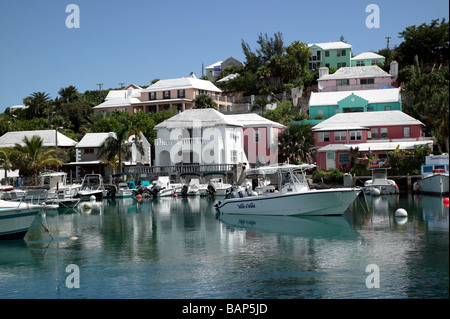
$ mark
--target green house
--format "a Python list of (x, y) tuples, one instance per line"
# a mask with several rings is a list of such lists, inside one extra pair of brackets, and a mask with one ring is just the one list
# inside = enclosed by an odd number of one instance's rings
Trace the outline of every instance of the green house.
[(346, 43), (342, 42), (330, 42), (326, 43), (322, 43), (308, 44), (311, 54), (309, 61), (307, 71), (312, 72), (318, 70), (321, 66), (338, 68), (342, 67), (351, 66), (352, 46)]
[(310, 118), (322, 117), (329, 118), (338, 113), (361, 112), (370, 112), (396, 110), (401, 110), (401, 96), (399, 88), (390, 88), (386, 89), (365, 90), (355, 91), (320, 92), (318, 93), (312, 91), (309, 102), (309, 114)]
[(351, 66), (368, 66), (379, 65), (379, 64), (383, 65), (385, 62), (385, 57), (381, 55), (371, 52), (364, 52), (352, 58), (351, 59)]

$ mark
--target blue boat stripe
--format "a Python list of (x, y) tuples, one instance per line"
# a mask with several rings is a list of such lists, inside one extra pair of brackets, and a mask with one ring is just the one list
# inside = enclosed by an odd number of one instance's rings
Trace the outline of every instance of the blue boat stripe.
[(35, 215), (40, 211), (29, 211), (31, 212), (21, 213), (17, 213), (10, 215), (0, 215), (0, 220), (3, 219), (17, 218), (30, 216)]

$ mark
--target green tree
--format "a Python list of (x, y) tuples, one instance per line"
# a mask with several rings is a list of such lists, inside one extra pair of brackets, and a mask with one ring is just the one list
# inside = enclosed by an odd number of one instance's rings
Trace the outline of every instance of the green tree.
[(287, 160), (291, 163), (300, 163), (302, 162), (311, 163), (316, 154), (316, 149), (314, 148), (315, 142), (314, 136), (312, 130), (312, 125), (308, 123), (302, 124), (289, 124), (286, 130), (278, 135), (279, 149), (283, 160)]
[(51, 99), (48, 93), (42, 92), (33, 92), (31, 95), (23, 99), (24, 105), (28, 106), (26, 113), (26, 118), (31, 119), (37, 117), (44, 117), (45, 115), (49, 116), (49, 109), (51, 106)]
[(199, 94), (194, 100), (194, 107), (195, 109), (206, 108), (210, 108), (217, 109), (217, 105), (210, 95), (203, 94)]
[(406, 27), (404, 31), (399, 32), (399, 38), (403, 38), (403, 42), (398, 46), (397, 51), (400, 62), (404, 65), (408, 65), (413, 64), (416, 54), (421, 62), (422, 61), (424, 65), (432, 65), (435, 63), (438, 65), (448, 59), (449, 49), (449, 23), (443, 18), (439, 23), (439, 19), (432, 20), (429, 25), (425, 23), (415, 27), (415, 25)]
[(61, 88), (58, 92), (61, 98), (61, 102), (64, 103), (68, 103), (73, 102), (80, 99), (81, 94), (78, 91), (75, 86), (71, 85), (65, 88)]
[[(142, 155), (144, 152), (142, 145), (140, 142), (140, 129), (132, 127), (131, 122), (129, 121), (114, 121), (114, 131), (115, 135), (109, 135), (99, 149), (97, 154), (101, 157), (105, 156), (105, 160), (109, 163), (113, 163), (118, 157), (119, 172), (123, 172), (123, 159), (129, 159), (131, 156), (131, 147), (134, 142), (138, 150)], [(131, 143), (130, 141), (130, 137), (135, 137)]]
[(23, 140), (24, 145), (16, 143), (14, 153), (10, 155), (12, 166), (19, 169), (22, 174), (35, 176), (35, 181), (37, 184), (37, 177), (41, 170), (42, 170), (47, 166), (61, 166), (63, 162), (58, 157), (59, 152), (53, 148), (48, 148), (43, 146), (43, 141), (39, 136), (34, 136), (30, 139), (25, 136)]

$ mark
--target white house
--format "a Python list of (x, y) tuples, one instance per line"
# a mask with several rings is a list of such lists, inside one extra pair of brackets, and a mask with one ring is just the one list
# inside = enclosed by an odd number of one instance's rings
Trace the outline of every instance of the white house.
[(243, 139), (243, 125), (230, 118), (214, 109), (209, 108), (207, 109), (189, 109), (176, 115), (169, 119), (155, 126), (157, 133), (157, 139), (155, 139), (155, 166), (194, 164), (229, 164), (248, 163), (244, 150)]
[(24, 145), (23, 139), (26, 137), (31, 140), (33, 136), (37, 136), (41, 138), (43, 142), (43, 147), (54, 147), (56, 146), (64, 148), (74, 147), (78, 143), (61, 133), (56, 130), (36, 130), (34, 131), (14, 131), (5, 133), (4, 135), (0, 137), (0, 148), (14, 147), (16, 143), (22, 145)]

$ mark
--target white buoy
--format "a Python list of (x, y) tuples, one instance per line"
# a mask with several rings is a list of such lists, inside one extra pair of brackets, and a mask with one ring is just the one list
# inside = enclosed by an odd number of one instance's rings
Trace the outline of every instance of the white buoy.
[(76, 240), (79, 238), (75, 236), (72, 237), (70, 237), (70, 240)]
[(408, 215), (406, 210), (402, 208), (400, 208), (395, 211), (395, 216), (398, 217), (407, 217)]
[(381, 191), (377, 188), (372, 188), (371, 193), (372, 196), (379, 196), (381, 193)]
[(96, 200), (96, 199), (95, 195), (91, 195), (90, 197), (90, 201), (93, 202), (97, 201)]

